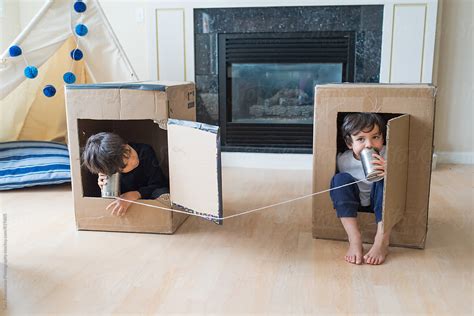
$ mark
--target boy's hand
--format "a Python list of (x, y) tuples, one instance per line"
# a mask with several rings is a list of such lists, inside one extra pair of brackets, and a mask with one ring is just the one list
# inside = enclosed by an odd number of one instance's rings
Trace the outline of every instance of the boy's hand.
[[(129, 207), (132, 203), (127, 201), (119, 200), (115, 200), (115, 201), (109, 204), (106, 208), (106, 210), (112, 209), (111, 214), (111, 215), (118, 216), (124, 216), (127, 211)], [(119, 196), (122, 198), (128, 200), (134, 201), (140, 199), (141, 197), (140, 193), (137, 191), (129, 191)]]
[(99, 173), (98, 176), (98, 184), (101, 190), (102, 190), (103, 186), (107, 183), (107, 176), (105, 174)]
[(385, 173), (386, 161), (383, 157), (378, 154), (373, 154), (372, 156), (376, 158), (378, 160), (374, 160), (371, 162), (375, 165), (374, 166), (373, 168), (380, 171), (378, 175), (381, 176), (385, 176)]

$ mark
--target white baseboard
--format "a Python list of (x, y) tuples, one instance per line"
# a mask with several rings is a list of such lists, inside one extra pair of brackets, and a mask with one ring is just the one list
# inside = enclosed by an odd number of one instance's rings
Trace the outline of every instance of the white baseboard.
[(438, 156), (437, 161), (438, 164), (446, 163), (453, 164), (474, 164), (474, 152), (436, 152), (437, 156)]
[(311, 154), (288, 154), (266, 153), (256, 153), (234, 152), (222, 152), (222, 167), (231, 167), (261, 169), (293, 170), (305, 170), (312, 171), (313, 155)]

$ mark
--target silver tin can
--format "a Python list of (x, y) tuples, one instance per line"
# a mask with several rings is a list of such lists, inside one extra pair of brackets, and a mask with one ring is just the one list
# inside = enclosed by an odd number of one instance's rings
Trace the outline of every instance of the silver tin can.
[(378, 153), (375, 149), (371, 148), (364, 148), (360, 153), (360, 158), (366, 178), (367, 181), (372, 182), (376, 182), (383, 179), (385, 177), (377, 175), (382, 171), (375, 169), (374, 168), (373, 161), (378, 159), (374, 157), (373, 158), (372, 154), (378, 154)]
[(107, 176), (106, 184), (102, 187), (101, 194), (102, 198), (114, 198), (120, 196), (121, 192), (120, 191), (120, 173), (116, 173), (110, 176)]

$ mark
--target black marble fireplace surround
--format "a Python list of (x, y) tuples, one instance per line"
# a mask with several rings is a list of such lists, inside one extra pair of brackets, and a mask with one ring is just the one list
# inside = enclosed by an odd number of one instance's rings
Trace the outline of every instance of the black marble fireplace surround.
[[(222, 47), (222, 38), (251, 34), (257, 37), (264, 35), (279, 37), (278, 33), (287, 33), (280, 37), (288, 37), (315, 34), (352, 34), (353, 46), (352, 54), (353, 68), (351, 75), (344, 68), (345, 74), (339, 80), (352, 82), (379, 82), (382, 36), (383, 6), (308, 6), (302, 7), (229, 8), (194, 9), (195, 49), (195, 78), (197, 93), (197, 117), (198, 121), (221, 126), (223, 151), (276, 152), (292, 152), (311, 153), (312, 126), (308, 122), (314, 113), (304, 106), (294, 107), (300, 114), (299, 119), (306, 120), (306, 124), (276, 124), (242, 124), (256, 127), (246, 131), (233, 128), (228, 132), (225, 125), (230, 116), (223, 113), (228, 106), (224, 98), (219, 98), (219, 92), (225, 90), (223, 78), (228, 77), (222, 64), (224, 56), (219, 56), (219, 51)], [(280, 139), (283, 141), (260, 143), (264, 137), (255, 143), (255, 132), (273, 139)], [(253, 140), (247, 144), (240, 139), (238, 143), (233, 143), (236, 136), (243, 135)], [(262, 110), (259, 105), (252, 105), (250, 112), (262, 115)], [(290, 142), (286, 145), (283, 139), (295, 139), (294, 135), (298, 135), (296, 139), (301, 138), (300, 144)], [(275, 109), (283, 109), (281, 104), (293, 99), (281, 98)], [(298, 100), (314, 97), (300, 91)], [(271, 102), (276, 97), (269, 97), (260, 104)], [(290, 126), (289, 131), (285, 130), (284, 126)], [(304, 57), (300, 62), (304, 64)]]

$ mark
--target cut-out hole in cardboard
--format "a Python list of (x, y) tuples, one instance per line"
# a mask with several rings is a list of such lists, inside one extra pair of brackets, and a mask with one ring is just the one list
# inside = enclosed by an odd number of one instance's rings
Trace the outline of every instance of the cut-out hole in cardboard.
[[(408, 158), (409, 115), (398, 113), (378, 113), (386, 123), (384, 131), (384, 144), (386, 147), (386, 162), (387, 160), (383, 200), (383, 217), (384, 229), (393, 228), (402, 218), (405, 211), (406, 193)], [(346, 115), (358, 112), (339, 112), (337, 115), (337, 153), (349, 150), (342, 136), (341, 127)]]
[[(102, 132), (112, 132), (121, 136), (126, 142), (141, 143), (147, 144), (153, 147), (161, 168), (165, 175), (169, 178), (168, 149), (167, 131), (161, 128), (151, 120), (106, 120), (78, 119), (78, 136), (81, 155), (88, 138), (92, 135)], [(97, 176), (88, 171), (86, 167), (81, 167), (81, 173), (83, 197), (101, 197), (100, 189), (97, 184)]]

